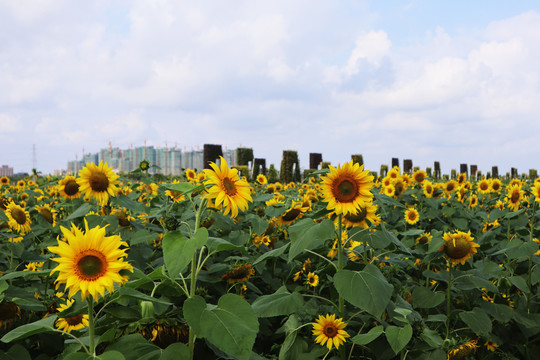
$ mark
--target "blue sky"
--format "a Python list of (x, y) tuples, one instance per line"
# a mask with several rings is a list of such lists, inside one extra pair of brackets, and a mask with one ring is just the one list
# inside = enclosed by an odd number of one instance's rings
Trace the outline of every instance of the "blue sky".
[(147, 144), (158, 147), (173, 146), (189, 149), (211, 142), (231, 148), (242, 146), (252, 147), (256, 157), (266, 158), (268, 163), (280, 164), (282, 150), (298, 150), (302, 168), (308, 165), (309, 152), (318, 152), (335, 165), (349, 160), (351, 154), (363, 154), (367, 169), (378, 170), (380, 165), (390, 163), (391, 158), (409, 159), (424, 169), (439, 160), (445, 173), (463, 163), (476, 164), (484, 173), (496, 164), (503, 173), (516, 166), (520, 172), (537, 167), (540, 153), (535, 136), (539, 133), (540, 93), (540, 4), (532, 1), (306, 1), (274, 1), (200, 2), (167, 0), (153, 1), (95, 1), (84, 3), (68, 1), (0, 0), (0, 165), (10, 165), (18, 172), (32, 169), (32, 145), (36, 145), (38, 170), (47, 173), (66, 167), (67, 162), (84, 151), (94, 153), (110, 144), (122, 148)]

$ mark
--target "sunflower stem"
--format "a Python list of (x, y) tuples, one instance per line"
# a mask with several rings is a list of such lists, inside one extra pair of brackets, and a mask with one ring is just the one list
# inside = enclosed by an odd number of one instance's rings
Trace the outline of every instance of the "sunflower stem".
[(446, 334), (446, 339), (448, 339), (450, 331), (450, 325), (451, 303), (451, 298), (452, 276), (452, 266), (448, 261), (447, 263), (448, 268), (449, 266), (448, 273), (448, 282), (447, 286), (446, 303), (447, 307)]
[(94, 331), (95, 323), (94, 314), (93, 303), (93, 299), (90, 295), (87, 298), (88, 305), (89, 325), (89, 354), (93, 356), (95, 356), (95, 336)]
[[(342, 270), (343, 268), (343, 257), (342, 236), (342, 214), (339, 214), (338, 217), (338, 271)], [(344, 301), (343, 297), (339, 294), (338, 302), (339, 310), (339, 314), (342, 319), (344, 316)]]

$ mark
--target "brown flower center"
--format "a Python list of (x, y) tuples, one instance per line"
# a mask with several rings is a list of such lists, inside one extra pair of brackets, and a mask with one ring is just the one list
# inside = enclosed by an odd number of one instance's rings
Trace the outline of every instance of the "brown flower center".
[(83, 319), (83, 314), (80, 314), (78, 315), (66, 318), (65, 319), (65, 320), (69, 325), (74, 326), (81, 324)]
[(342, 176), (335, 180), (333, 187), (333, 194), (336, 199), (340, 202), (350, 202), (356, 198), (358, 194), (358, 186), (355, 180), (348, 176)]
[(64, 187), (64, 191), (68, 196), (72, 196), (77, 194), (79, 191), (79, 187), (78, 183), (74, 180), (71, 180), (67, 182)]
[(453, 259), (460, 259), (466, 256), (470, 251), (471, 247), (470, 242), (466, 239), (462, 237), (454, 237), (452, 240), (446, 243), (445, 252), (447, 256)]
[(499, 183), (495, 182), (493, 183), (492, 184), (492, 189), (495, 191), (499, 191), (500, 187)]
[(285, 213), (282, 217), (283, 220), (286, 221), (291, 221), (297, 218), (300, 213), (301, 213), (300, 209), (294, 208)]
[(409, 221), (410, 220), (415, 220), (416, 218), (416, 213), (412, 211), (411, 210), (408, 214)]
[(22, 209), (18, 208), (14, 208), (11, 212), (11, 215), (16, 222), (20, 225), (22, 225), (26, 224), (27, 220), (26, 214), (25, 213)]
[(425, 235), (422, 235), (418, 240), (419, 243), (423, 245), (427, 243), (428, 243), (429, 239), (429, 237)]
[(96, 172), (92, 174), (91, 175), (89, 179), (90, 187), (91, 187), (93, 191), (99, 192), (103, 192), (107, 191), (109, 184), (109, 180), (105, 174), (100, 172)]
[(20, 308), (15, 303), (11, 302), (4, 302), (0, 304), (0, 322), (6, 322), (11, 321), (15, 319), (20, 316)]
[(367, 210), (364, 208), (359, 208), (358, 214), (357, 212), (356, 214), (350, 213), (344, 215), (345, 219), (353, 223), (359, 223), (366, 219), (367, 214)]
[(520, 197), (520, 195), (519, 190), (514, 190), (512, 193), (511, 197), (510, 199), (511, 203), (517, 203), (519, 201)]
[(323, 329), (323, 334), (329, 338), (332, 338), (336, 336), (338, 331), (338, 330), (334, 324), (327, 324)]
[(75, 271), (78, 278), (84, 280), (88, 281), (92, 281), (97, 279), (101, 277), (106, 273), (107, 269), (107, 261), (105, 257), (101, 252), (92, 249), (81, 252), (75, 261), (76, 265)]
[(480, 185), (480, 189), (483, 191), (487, 190), (489, 185), (488, 183), (484, 182), (483, 181)]
[(224, 189), (227, 194), (227, 195), (232, 196), (236, 195), (237, 191), (237, 190), (233, 181), (227, 177), (225, 177), (222, 182), (223, 184)]
[(44, 208), (39, 211), (40, 213), (43, 217), (48, 223), (53, 224), (54, 220), (53, 214), (52, 213), (49, 209), (45, 208)]

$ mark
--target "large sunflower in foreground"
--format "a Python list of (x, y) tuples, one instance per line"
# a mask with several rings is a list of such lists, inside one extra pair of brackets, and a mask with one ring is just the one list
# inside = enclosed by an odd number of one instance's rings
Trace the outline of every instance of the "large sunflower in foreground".
[(220, 156), (220, 168), (215, 163), (210, 162), (211, 169), (203, 169), (206, 179), (206, 183), (212, 185), (208, 190), (208, 199), (213, 199), (217, 208), (225, 208), (224, 213), (226, 216), (229, 212), (234, 219), (238, 214), (239, 210), (243, 211), (248, 208), (248, 201), (252, 201), (250, 186), (248, 182), (239, 178), (237, 169), (229, 169), (226, 160)]
[(30, 227), (31, 221), (30, 217), (29, 212), (19, 205), (15, 204), (14, 202), (10, 202), (6, 207), (5, 214), (8, 218), (8, 224), (11, 229), (21, 235), (24, 235), (30, 231)]
[(373, 196), (370, 191), (374, 185), (373, 182), (374, 177), (369, 175), (367, 170), (363, 171), (363, 165), (356, 164), (351, 161), (337, 167), (329, 166), (330, 170), (329, 174), (322, 178), (322, 189), (324, 201), (328, 202), (327, 209), (332, 210), (337, 214), (356, 214), (360, 208), (364, 207), (371, 203)]
[(59, 272), (56, 282), (60, 284), (65, 284), (66, 290), (69, 289), (70, 298), (80, 291), (83, 300), (90, 295), (97, 301), (100, 295), (104, 296), (106, 290), (113, 292), (115, 283), (123, 284), (127, 281), (127, 277), (120, 274), (123, 269), (133, 272), (132, 266), (123, 260), (127, 257), (127, 244), (118, 235), (106, 236), (105, 228), (99, 226), (89, 229), (85, 219), (85, 232), (74, 226), (70, 229), (60, 227), (65, 241), (58, 240), (58, 246), (48, 247), (49, 251), (60, 256), (60, 258), (52, 258), (59, 263), (50, 273)]
[(471, 236), (470, 231), (466, 233), (461, 231), (456, 230), (454, 233), (450, 233), (444, 232), (443, 239), (447, 242), (438, 250), (442, 250), (445, 252), (446, 256), (451, 262), (453, 267), (460, 263), (464, 265), (467, 260), (472, 257), (470, 255), (477, 253), (477, 249), (475, 249), (481, 245), (474, 243), (474, 240)]
[(94, 198), (101, 205), (106, 205), (110, 196), (113, 196), (118, 193), (118, 189), (117, 185), (119, 176), (114, 173), (112, 167), (109, 167), (107, 163), (100, 162), (98, 166), (93, 163), (87, 163), (85, 167), (79, 171), (79, 177), (76, 181), (79, 186), (79, 190), (85, 195), (85, 199)]
[(313, 327), (312, 333), (318, 337), (315, 340), (316, 343), (320, 343), (323, 347), (325, 344), (330, 351), (334, 345), (338, 349), (341, 344), (345, 342), (345, 338), (350, 336), (344, 329), (347, 324), (342, 321), (342, 318), (336, 319), (334, 314), (330, 315), (328, 314), (325, 316), (320, 315), (316, 322), (312, 323)]

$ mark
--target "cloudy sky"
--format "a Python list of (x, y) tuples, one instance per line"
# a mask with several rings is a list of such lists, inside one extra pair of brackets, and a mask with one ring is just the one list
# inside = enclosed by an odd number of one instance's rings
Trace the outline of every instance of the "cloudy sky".
[(309, 152), (317, 152), (334, 165), (350, 160), (350, 154), (362, 154), (368, 169), (378, 170), (381, 164), (389, 164), (392, 157), (412, 159), (415, 166), (431, 167), (437, 159), (446, 173), (461, 163), (476, 164), (484, 173), (497, 164), (501, 173), (516, 167), (521, 172), (540, 167), (540, 120), (540, 1), (511, 1), (370, 1), (354, 0), (192, 1), (164, 0), (142, 1), (0, 0), (0, 164), (12, 166), (16, 172), (31, 171), (35, 144), (37, 169), (47, 174), (63, 167), (83, 151), (94, 152), (109, 145), (122, 148), (141, 145), (195, 147), (208, 143), (231, 148), (252, 147), (256, 157), (266, 158), (268, 163), (279, 164), (283, 150), (298, 150), (302, 167), (308, 167)]

